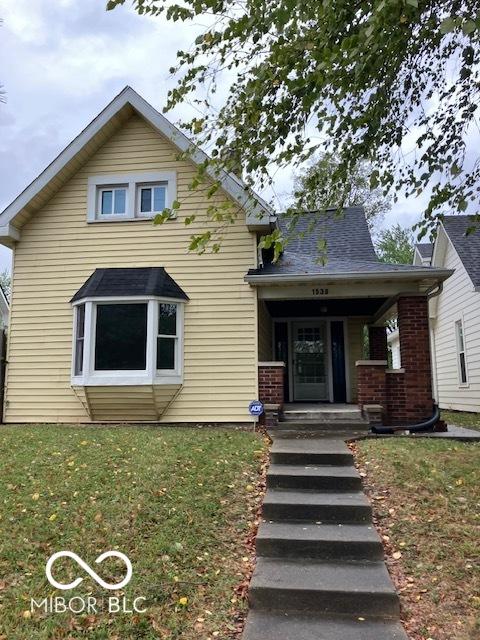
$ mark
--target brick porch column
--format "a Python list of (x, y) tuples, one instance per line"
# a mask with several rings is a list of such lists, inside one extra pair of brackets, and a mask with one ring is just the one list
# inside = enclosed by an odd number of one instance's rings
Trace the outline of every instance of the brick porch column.
[(432, 387), (432, 379), (430, 353), (428, 306), (428, 300), (426, 296), (401, 296), (398, 301), (398, 318), (401, 361), (404, 373), (405, 414), (409, 423), (419, 422), (429, 418), (433, 412)]
[(387, 334), (385, 326), (368, 326), (369, 344), (369, 356), (371, 360), (387, 360)]
[(370, 414), (374, 411), (377, 415), (375, 421), (381, 421), (386, 412), (387, 406), (386, 374), (387, 360), (356, 361), (357, 378), (358, 404), (366, 418), (370, 421), (373, 421)]
[(264, 405), (264, 414), (261, 420), (267, 428), (275, 427), (278, 423), (279, 415), (283, 407), (284, 401), (284, 384), (285, 366), (283, 362), (258, 362), (258, 389), (259, 399)]

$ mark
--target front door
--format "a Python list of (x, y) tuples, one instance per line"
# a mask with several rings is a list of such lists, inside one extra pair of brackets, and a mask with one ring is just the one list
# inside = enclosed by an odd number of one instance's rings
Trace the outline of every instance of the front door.
[(292, 327), (293, 391), (293, 400), (298, 401), (329, 401), (328, 369), (327, 328), (326, 322), (320, 320), (312, 322), (294, 322)]

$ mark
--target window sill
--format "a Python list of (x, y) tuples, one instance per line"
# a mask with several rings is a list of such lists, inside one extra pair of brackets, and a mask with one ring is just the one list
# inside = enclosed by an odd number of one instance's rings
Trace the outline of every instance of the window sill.
[[(125, 217), (115, 217), (111, 216), (103, 218), (87, 219), (87, 224), (95, 224), (118, 223), (147, 222), (151, 222), (157, 214), (153, 214), (152, 216)], [(178, 217), (175, 215), (170, 215), (168, 219), (170, 220), (174, 220)]]
[(153, 378), (146, 376), (125, 375), (97, 376), (82, 377), (76, 376), (71, 378), (71, 386), (81, 386), (85, 387), (104, 386), (153, 386), (172, 385), (183, 384), (183, 377), (177, 373), (172, 375), (167, 375), (157, 376)]

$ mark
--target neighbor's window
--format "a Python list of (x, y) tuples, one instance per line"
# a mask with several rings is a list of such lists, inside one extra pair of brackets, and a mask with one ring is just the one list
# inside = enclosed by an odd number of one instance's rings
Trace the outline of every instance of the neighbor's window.
[(167, 184), (151, 184), (149, 185), (138, 185), (137, 188), (137, 211), (140, 216), (151, 216), (164, 210), (166, 206), (166, 196)]
[(84, 352), (85, 324), (85, 304), (81, 304), (76, 309), (76, 328), (75, 339), (74, 370), (74, 375), (78, 376), (83, 373)]
[(157, 345), (156, 366), (157, 370), (176, 370), (178, 333), (177, 332), (177, 304), (170, 304), (160, 303), (158, 309), (158, 324)]
[(99, 188), (99, 202), (98, 211), (101, 216), (108, 215), (126, 215), (127, 188), (126, 185), (121, 187), (103, 188)]
[(468, 381), (466, 363), (465, 342), (464, 338), (463, 321), (458, 319), (455, 324), (456, 333), (457, 351), (457, 356), (458, 370), (459, 380), (461, 384), (467, 384)]
[(146, 371), (147, 318), (147, 303), (133, 304), (98, 304), (96, 310), (95, 345), (95, 362), (94, 367), (95, 371)]

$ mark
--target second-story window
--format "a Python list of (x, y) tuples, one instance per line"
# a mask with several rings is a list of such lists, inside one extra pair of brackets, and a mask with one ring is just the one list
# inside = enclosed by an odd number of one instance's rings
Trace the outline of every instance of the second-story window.
[(99, 188), (98, 199), (98, 211), (101, 216), (118, 215), (126, 215), (127, 197), (127, 186), (122, 186), (120, 187), (105, 187)]
[(152, 184), (138, 185), (137, 190), (137, 211), (140, 216), (151, 216), (161, 212), (166, 208), (167, 184), (163, 184)]
[(170, 217), (175, 218), (175, 211), (172, 206), (177, 197), (176, 190), (176, 172), (143, 172), (141, 173), (90, 176), (88, 180), (88, 199), (87, 222), (107, 222), (141, 220), (151, 219), (166, 209), (170, 209)]

